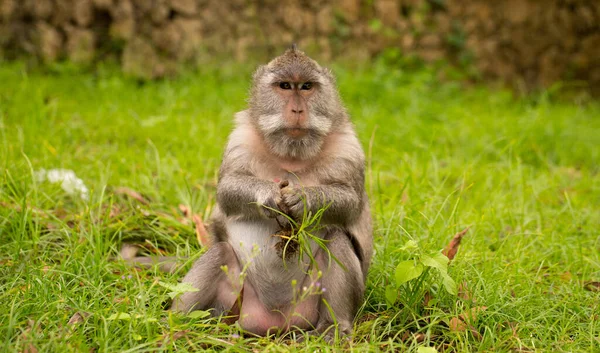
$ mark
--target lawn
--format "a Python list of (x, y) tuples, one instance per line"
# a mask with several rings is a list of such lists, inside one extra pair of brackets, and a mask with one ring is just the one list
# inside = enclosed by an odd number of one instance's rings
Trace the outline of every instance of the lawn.
[[(193, 223), (181, 213), (180, 204), (207, 220), (214, 202), (218, 168), (234, 112), (244, 109), (252, 66), (210, 65), (174, 80), (144, 83), (122, 77), (111, 67), (88, 73), (60, 66), (50, 70), (26, 70), (22, 63), (2, 63), (0, 67), (0, 337), (0, 352), (118, 352), (226, 350), (239, 351), (307, 351), (341, 349), (358, 351), (445, 352), (600, 352), (600, 104), (564, 102), (549, 93), (518, 99), (508, 92), (439, 82), (433, 70), (404, 70), (380, 63), (365, 68), (334, 66), (340, 90), (368, 156), (366, 182), (375, 223), (375, 254), (368, 279), (365, 302), (356, 320), (353, 341), (333, 347), (316, 338), (300, 344), (285, 337), (258, 338), (241, 332), (239, 327), (197, 315), (188, 317), (164, 311), (170, 285), (175, 285), (191, 262), (202, 252)], [(153, 270), (136, 270), (115, 259), (123, 242), (143, 242), (148, 252), (192, 257), (178, 273), (166, 274)], [(436, 269), (428, 266), (420, 276), (405, 282), (396, 277), (396, 267), (408, 260), (418, 261), (436, 256), (458, 232), (468, 229), (447, 273), (458, 287), (456, 296)], [(43, 170), (71, 169), (88, 189), (67, 191), (43, 177)]]

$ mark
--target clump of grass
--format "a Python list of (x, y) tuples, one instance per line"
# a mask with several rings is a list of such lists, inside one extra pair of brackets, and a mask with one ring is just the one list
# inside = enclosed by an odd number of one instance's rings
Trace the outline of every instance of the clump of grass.
[(343, 266), (331, 252), (327, 245), (328, 240), (322, 237), (325, 227), (321, 225), (321, 221), (323, 214), (329, 208), (330, 203), (325, 205), (313, 214), (306, 206), (306, 200), (302, 199), (305, 205), (303, 214), (301, 219), (296, 220), (279, 210), (271, 210), (280, 214), (283, 219), (285, 219), (285, 224), (281, 224), (281, 229), (272, 236), (281, 238), (281, 240), (276, 246), (276, 250), (280, 252), (283, 260), (286, 261), (292, 258), (296, 258), (300, 262), (304, 261), (307, 257), (309, 263), (316, 266), (317, 262), (315, 258), (315, 250), (319, 249), (323, 251), (327, 254), (329, 259), (333, 259), (339, 264)]

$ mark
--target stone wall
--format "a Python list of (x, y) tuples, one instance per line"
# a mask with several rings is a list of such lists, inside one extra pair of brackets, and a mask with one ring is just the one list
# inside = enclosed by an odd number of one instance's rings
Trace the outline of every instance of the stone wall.
[(332, 2), (320, 0), (32, 0), (0, 0), (0, 54), (8, 59), (30, 54), (46, 62), (65, 59), (80, 63), (92, 63), (110, 56), (118, 58), (125, 72), (143, 78), (154, 78), (175, 73), (182, 62), (193, 62), (203, 56), (228, 55), (240, 60), (250, 55), (269, 56), (280, 52), (292, 42), (319, 59), (334, 59), (343, 55), (367, 59), (388, 48), (398, 48), (404, 54), (417, 56), (428, 62), (444, 58), (458, 65), (473, 67), (485, 78), (497, 78), (529, 87), (546, 87), (559, 80), (579, 80), (598, 90), (600, 84), (600, 0), (340, 0)]

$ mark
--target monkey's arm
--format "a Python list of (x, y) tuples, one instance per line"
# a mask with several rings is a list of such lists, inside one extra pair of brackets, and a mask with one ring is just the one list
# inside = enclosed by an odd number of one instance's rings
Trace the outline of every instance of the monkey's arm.
[(279, 194), (279, 188), (276, 183), (260, 179), (250, 174), (234, 173), (224, 173), (219, 181), (217, 189), (217, 201), (222, 211), (228, 216), (242, 216), (247, 219), (266, 218), (273, 218), (278, 214), (268, 209), (278, 209), (277, 205)]

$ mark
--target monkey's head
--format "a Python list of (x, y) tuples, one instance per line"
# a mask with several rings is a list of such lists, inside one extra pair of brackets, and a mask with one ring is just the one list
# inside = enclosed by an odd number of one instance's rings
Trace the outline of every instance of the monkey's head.
[(277, 57), (267, 64), (258, 68), (253, 77), (253, 84), (249, 101), (249, 111), (253, 123), (260, 132), (271, 151), (278, 156), (287, 158), (310, 159), (319, 153), (325, 137), (341, 125), (347, 118), (335, 86), (335, 80), (329, 69), (323, 68), (315, 61), (294, 46), (282, 55)]

